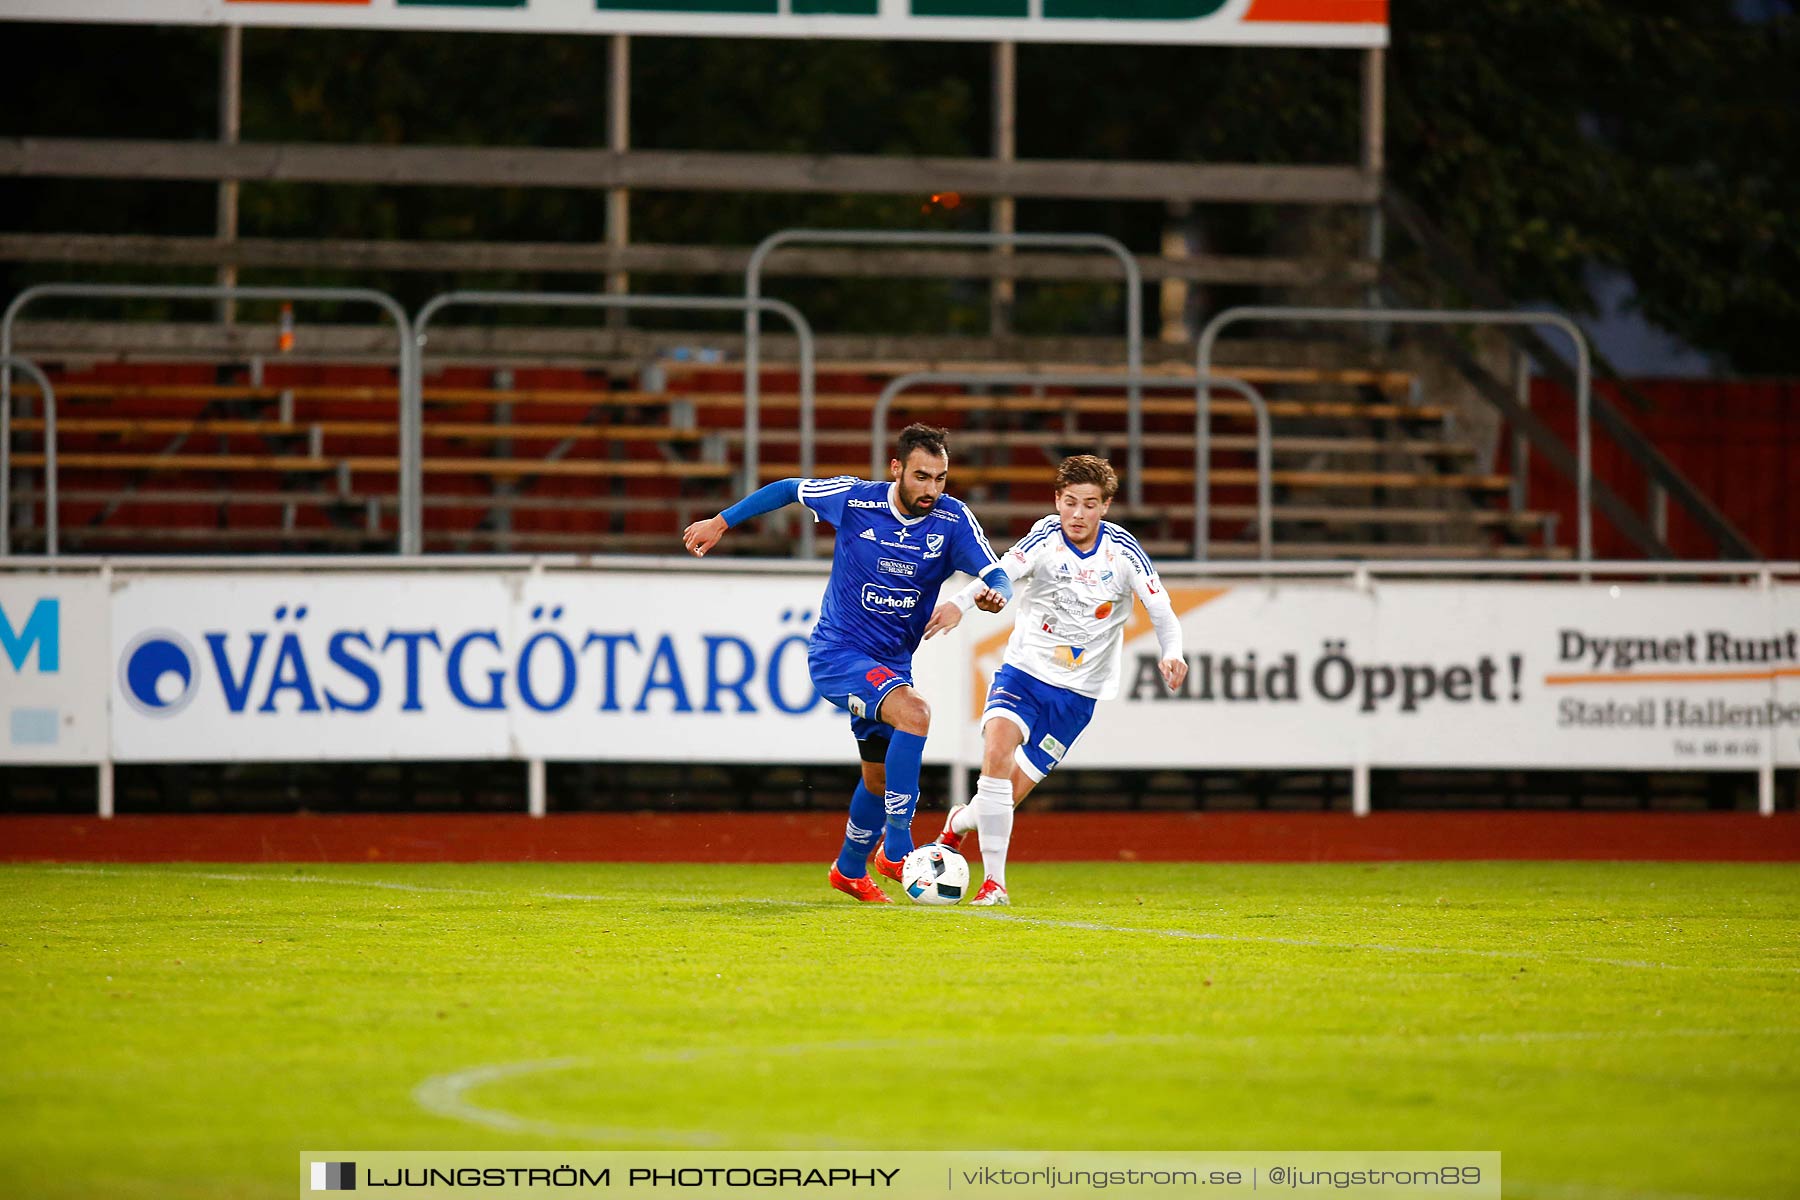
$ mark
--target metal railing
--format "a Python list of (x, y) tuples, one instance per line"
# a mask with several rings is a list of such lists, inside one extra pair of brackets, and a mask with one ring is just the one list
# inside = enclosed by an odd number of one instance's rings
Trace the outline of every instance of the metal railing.
[[(1186, 379), (1146, 378), (1136, 373), (1126, 379), (1114, 375), (1045, 373), (968, 373), (927, 371), (907, 374), (892, 380), (878, 397), (872, 418), (871, 471), (876, 478), (880, 476), (882, 456), (887, 442), (887, 417), (894, 400), (910, 387), (927, 384), (1042, 386), (1122, 386), (1185, 389), (1191, 385)], [(1245, 381), (1231, 377), (1202, 375), (1192, 384), (1203, 392), (1214, 386), (1240, 394), (1252, 405), (1257, 424), (1257, 500), (1260, 558), (1266, 563), (1272, 556), (1272, 433), (1268, 405), (1257, 389)], [(1196, 524), (1197, 560), (1204, 561), (1205, 526)], [(1197, 471), (1201, 468), (1198, 456), (1207, 452), (1207, 442), (1199, 441), (1196, 446)], [(1137, 479), (1141, 487), (1141, 468), (1127, 479)], [(1196, 521), (1200, 521), (1203, 510), (1196, 508)], [(1135, 508), (1138, 502), (1128, 501)]]
[[(55, 284), (31, 286), (14, 298), (0, 318), (0, 356), (11, 355), (16, 317), (33, 301), (51, 297), (103, 299), (250, 300), (368, 303), (381, 309), (394, 320), (399, 341), (397, 366), (399, 387), (399, 495), (400, 525), (399, 554), (418, 553), (422, 547), (417, 537), (418, 513), (415, 503), (410, 509), (405, 484), (409, 474), (417, 476), (418, 435), (415, 408), (407, 402), (414, 372), (412, 328), (404, 310), (394, 299), (379, 291), (357, 288), (281, 287), (195, 285)], [(10, 412), (10, 372), (0, 369), (0, 412)], [(8, 511), (6, 480), (0, 477), (0, 515)], [(46, 430), (47, 454), (54, 456), (54, 430)], [(6, 549), (4, 524), (0, 524), (0, 554)]]
[[(1498, 310), (1365, 309), (1309, 307), (1242, 306), (1225, 310), (1210, 319), (1200, 335), (1195, 366), (1202, 379), (1209, 373), (1214, 345), (1221, 330), (1234, 322), (1257, 320), (1355, 324), (1385, 324), (1549, 327), (1565, 331), (1575, 346), (1577, 360), (1578, 558), (1585, 563), (1592, 558), (1591, 381), (1587, 338), (1575, 323), (1558, 314), (1513, 312)], [(1197, 393), (1196, 431), (1199, 466), (1196, 481), (1196, 558), (1204, 559), (1206, 522), (1209, 518), (1209, 468), (1208, 461), (1210, 385), (1201, 384)]]
[[(755, 246), (745, 270), (744, 298), (752, 301), (761, 295), (761, 273), (768, 257), (780, 247), (802, 242), (842, 245), (967, 246), (1015, 246), (1097, 250), (1112, 254), (1122, 265), (1126, 284), (1127, 368), (1132, 381), (1142, 374), (1142, 280), (1136, 259), (1122, 243), (1106, 235), (1096, 234), (832, 230), (793, 228), (774, 232)], [(1142, 504), (1142, 427), (1141, 392), (1135, 382), (1128, 384), (1127, 494), (1130, 505)], [(760, 325), (754, 310), (746, 312), (745, 375), (746, 397), (754, 396), (760, 385)]]
[[(1593, 417), (1612, 442), (1643, 470), (1653, 486), (1678, 502), (1699, 529), (1713, 539), (1720, 557), (1757, 560), (1761, 551), (1629, 418), (1629, 411), (1650, 412), (1655, 406), (1643, 392), (1610, 363), (1599, 347), (1589, 346), (1595, 374), (1609, 382), (1620, 403), (1609, 400), (1606, 389), (1593, 394)], [(1421, 207), (1399, 192), (1390, 179), (1382, 189), (1381, 205), (1392, 226), (1404, 232), (1423, 256), (1434, 284), (1446, 281), (1483, 308), (1503, 307), (1511, 301), (1506, 292), (1474, 263), (1467, 251), (1432, 221)], [(1620, 532), (1653, 557), (1673, 553), (1652, 523), (1644, 523), (1602, 482), (1595, 482), (1594, 499)], [(1516, 348), (1543, 363), (1545, 378), (1574, 389), (1574, 371), (1529, 327), (1514, 327), (1506, 332)], [(1544, 454), (1545, 463), (1573, 478), (1573, 464), (1564, 464), (1559, 440), (1532, 417), (1526, 405), (1515, 403), (1508, 417)], [(1470, 359), (1455, 364), (1495, 404), (1498, 390), (1481, 387), (1481, 376), (1492, 375)], [(1382, 290), (1394, 294), (1404, 283), (1388, 261)]]
[(10, 371), (17, 368), (30, 376), (40, 390), (45, 404), (44, 442), (45, 446), (46, 556), (54, 558), (58, 553), (58, 472), (56, 452), (56, 403), (54, 390), (47, 375), (31, 360), (11, 354), (0, 354), (0, 378), (6, 379), (5, 398), (0, 400), (0, 557), (10, 553), (10, 501), (11, 428)]
[[(783, 317), (795, 328), (800, 353), (800, 462), (802, 476), (812, 475), (815, 458), (815, 373), (814, 338), (810, 324), (797, 308), (786, 302), (770, 299), (618, 294), (542, 293), (493, 291), (452, 291), (434, 297), (420, 309), (415, 322), (415, 373), (409, 406), (415, 414), (412, 462), (418, 465), (422, 446), (423, 360), (429, 323), (436, 314), (449, 306), (539, 307), (626, 310), (744, 311), (751, 318), (765, 310)], [(746, 384), (743, 423), (743, 469), (745, 494), (759, 486), (760, 411), (757, 391)], [(422, 512), (422, 477), (404, 481), (415, 521)], [(813, 529), (808, 521), (801, 531), (801, 556), (809, 559), (815, 553)]]

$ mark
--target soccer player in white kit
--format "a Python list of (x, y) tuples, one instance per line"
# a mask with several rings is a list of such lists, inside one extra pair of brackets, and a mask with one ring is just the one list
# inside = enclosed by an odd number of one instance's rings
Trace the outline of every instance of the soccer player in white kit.
[[(1004, 871), (1016, 805), (1070, 754), (1091, 718), (1095, 702), (1118, 695), (1125, 629), (1135, 598), (1144, 604), (1159, 641), (1159, 670), (1170, 691), (1179, 690), (1187, 672), (1180, 625), (1148, 554), (1125, 529), (1103, 519), (1118, 488), (1118, 477), (1106, 459), (1082, 454), (1064, 459), (1057, 470), (1054, 514), (1041, 520), (1000, 559), (1008, 577), (1026, 585), (1015, 603), (1016, 624), (988, 695), (983, 715), (984, 761), (973, 802), (953, 808), (938, 842), (957, 849), (968, 831), (979, 830), (984, 882), (969, 903), (978, 907), (1009, 904)], [(924, 637), (949, 631), (989, 588), (979, 579), (935, 608)]]

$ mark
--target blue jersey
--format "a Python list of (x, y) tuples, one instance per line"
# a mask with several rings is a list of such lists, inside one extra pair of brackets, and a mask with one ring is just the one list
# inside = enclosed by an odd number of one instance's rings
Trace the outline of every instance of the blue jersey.
[(978, 577), (998, 562), (975, 515), (957, 499), (941, 495), (924, 517), (902, 517), (893, 505), (896, 484), (845, 477), (804, 480), (799, 487), (799, 500), (822, 520), (837, 527), (833, 564), (812, 638), (816, 646), (854, 650), (885, 663), (907, 667), (922, 638), (942, 582), (959, 570)]

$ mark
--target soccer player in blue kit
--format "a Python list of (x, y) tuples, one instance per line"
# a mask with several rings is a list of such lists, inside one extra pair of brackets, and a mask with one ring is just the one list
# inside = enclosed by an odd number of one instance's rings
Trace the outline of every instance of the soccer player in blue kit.
[(808, 666), (818, 694), (849, 713), (862, 764), (862, 778), (851, 799), (844, 844), (828, 875), (832, 886), (866, 903), (890, 902), (866, 870), (871, 855), (878, 871), (898, 881), (901, 861), (913, 848), (911, 823), (918, 801), (921, 760), (930, 722), (930, 707), (912, 686), (911, 664), (943, 582), (958, 569), (979, 579), (974, 604), (988, 613), (1001, 611), (1012, 594), (1011, 581), (970, 509), (944, 492), (948, 473), (947, 430), (914, 423), (900, 433), (888, 481), (867, 481), (848, 476), (818, 479), (787, 478), (763, 487), (716, 516), (690, 525), (682, 537), (688, 552), (703, 557), (731, 527), (798, 501), (836, 529), (832, 568), (809, 645)]

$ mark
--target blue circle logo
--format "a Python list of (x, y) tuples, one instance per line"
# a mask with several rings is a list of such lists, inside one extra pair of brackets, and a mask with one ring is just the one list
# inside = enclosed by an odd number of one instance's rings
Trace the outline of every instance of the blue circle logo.
[(151, 630), (141, 634), (128, 646), (121, 659), (119, 680), (124, 697), (137, 711), (148, 716), (163, 717), (177, 714), (191, 702), (198, 689), (199, 675), (198, 660), (191, 647), (179, 634), (164, 630)]

